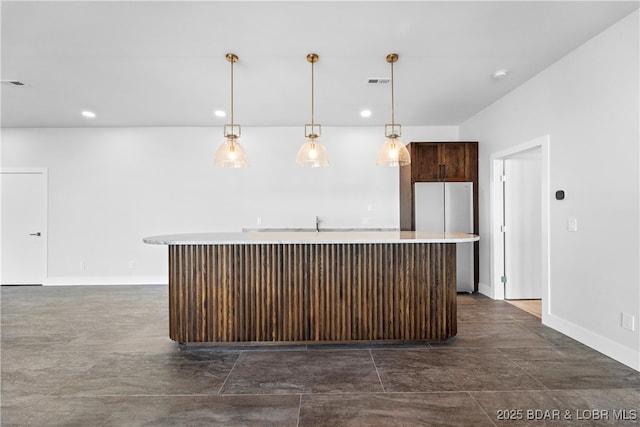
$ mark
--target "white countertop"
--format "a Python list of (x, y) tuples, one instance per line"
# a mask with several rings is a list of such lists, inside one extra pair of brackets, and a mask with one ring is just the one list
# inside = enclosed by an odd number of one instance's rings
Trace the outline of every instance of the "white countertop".
[(229, 232), (207, 233), (179, 234), (147, 237), (143, 239), (144, 243), (150, 244), (173, 245), (200, 245), (223, 244), (325, 244), (348, 243), (364, 244), (373, 243), (466, 243), (480, 240), (478, 235), (463, 233), (446, 233), (403, 231), (322, 231), (318, 232), (312, 231), (271, 231), (267, 232)]

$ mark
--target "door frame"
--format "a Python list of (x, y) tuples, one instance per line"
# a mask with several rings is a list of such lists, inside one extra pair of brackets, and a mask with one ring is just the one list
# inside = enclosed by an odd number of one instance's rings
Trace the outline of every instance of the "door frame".
[[(44, 240), (44, 248), (43, 252), (44, 260), (44, 276), (42, 279), (42, 285), (45, 285), (48, 279), (48, 222), (49, 218), (48, 211), (49, 206), (48, 203), (48, 168), (30, 167), (25, 167), (21, 168), (0, 168), (0, 180), (2, 179), (2, 175), (7, 174), (40, 174), (43, 178), (43, 193), (44, 219), (43, 229), (42, 231)], [(1, 255), (2, 245), (0, 245), (0, 253)]]
[(542, 317), (543, 323), (549, 314), (550, 303), (549, 299), (551, 282), (550, 277), (550, 241), (549, 182), (549, 169), (550, 135), (547, 134), (524, 143), (490, 154), (490, 189), (489, 193), (490, 211), (490, 231), (489, 235), (490, 257), (490, 276), (493, 299), (504, 300), (504, 286), (501, 279), (504, 263), (504, 247), (501, 229), (502, 221), (503, 198), (501, 177), (503, 169), (502, 162), (509, 157), (539, 148), (541, 149), (541, 169), (540, 173), (541, 187), (541, 272)]

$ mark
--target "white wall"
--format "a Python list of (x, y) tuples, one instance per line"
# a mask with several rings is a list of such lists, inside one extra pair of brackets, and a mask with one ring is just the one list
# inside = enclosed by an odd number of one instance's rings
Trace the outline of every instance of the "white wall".
[[(251, 168), (234, 170), (214, 168), (212, 162), (215, 151), (223, 141), (221, 128), (132, 128), (2, 129), (2, 168), (48, 167), (49, 178), (48, 247), (48, 284), (166, 283), (167, 267), (167, 247), (142, 244), (142, 238), (151, 235), (211, 231), (240, 231), (243, 227), (256, 228), (258, 216), (262, 219), (262, 227), (314, 227), (314, 216), (320, 216), (322, 227), (399, 227), (398, 169), (375, 166), (375, 157), (384, 140), (384, 129), (376, 127), (324, 127), (322, 139), (329, 152), (332, 167), (316, 169), (299, 168), (295, 164), (296, 151), (304, 141), (304, 128), (243, 128), (242, 142), (250, 155)], [(457, 126), (437, 127), (408, 127), (404, 129), (403, 141), (458, 140)], [(370, 218), (370, 224), (363, 224), (363, 218)]]
[[(546, 134), (550, 135), (550, 276), (549, 313), (544, 322), (636, 369), (640, 369), (640, 342), (638, 328), (640, 313), (640, 253), (639, 196), (640, 192), (639, 113), (639, 15), (636, 11), (557, 62), (529, 81), (460, 126), (460, 138), (479, 140), (480, 235), (487, 237), (489, 232), (489, 155)], [(481, 240), (481, 283), (490, 287), (488, 238)], [(621, 328), (621, 312), (633, 314), (636, 320), (636, 332)], [(568, 217), (578, 218), (578, 233), (567, 232)], [(553, 192), (565, 189), (566, 199), (559, 202), (553, 198)]]

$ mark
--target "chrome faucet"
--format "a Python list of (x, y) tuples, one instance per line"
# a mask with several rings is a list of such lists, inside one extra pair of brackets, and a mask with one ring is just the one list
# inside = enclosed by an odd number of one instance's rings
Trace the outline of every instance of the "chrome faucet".
[(320, 231), (319, 228), (320, 221), (318, 216), (315, 216), (315, 231), (318, 232)]

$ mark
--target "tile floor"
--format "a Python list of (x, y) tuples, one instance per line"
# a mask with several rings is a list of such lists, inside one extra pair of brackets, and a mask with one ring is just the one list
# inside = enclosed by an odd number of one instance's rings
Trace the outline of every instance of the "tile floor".
[(182, 348), (168, 339), (167, 295), (166, 286), (84, 287), (1, 287), (1, 425), (68, 426), (447, 426), (640, 425), (640, 374), (540, 324), (539, 319), (507, 303), (475, 295), (458, 296), (459, 335), (444, 344), (363, 345), (260, 347)]

